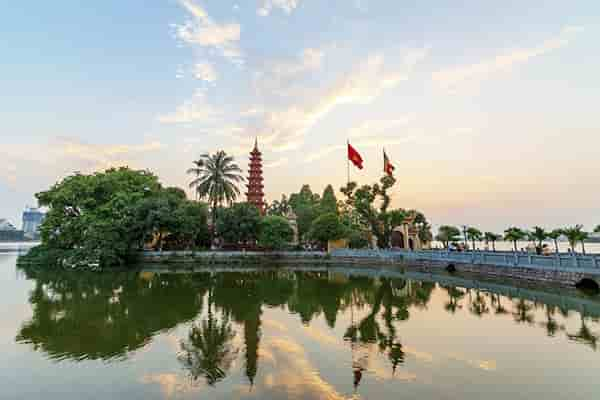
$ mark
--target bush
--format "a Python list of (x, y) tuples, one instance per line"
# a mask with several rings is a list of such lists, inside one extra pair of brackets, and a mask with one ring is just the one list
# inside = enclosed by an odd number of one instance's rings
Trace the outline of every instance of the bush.
[(313, 222), (310, 233), (310, 237), (311, 239), (319, 242), (324, 245), (330, 240), (336, 240), (341, 239), (347, 236), (347, 229), (341, 222), (337, 214), (333, 213), (328, 213), (320, 216)]
[(259, 246), (269, 249), (279, 250), (285, 248), (293, 239), (294, 233), (287, 219), (279, 216), (266, 216), (260, 223), (258, 242)]
[(350, 230), (348, 237), (348, 244), (349, 248), (354, 249), (359, 249), (370, 248), (369, 243), (368, 236), (367, 232), (360, 230)]

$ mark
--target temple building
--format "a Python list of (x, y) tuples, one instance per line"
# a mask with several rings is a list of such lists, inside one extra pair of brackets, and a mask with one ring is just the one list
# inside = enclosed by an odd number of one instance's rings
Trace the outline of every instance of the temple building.
[(262, 155), (258, 148), (257, 140), (255, 140), (254, 148), (250, 154), (250, 160), (247, 182), (247, 202), (256, 206), (264, 216), (265, 212), (264, 192), (262, 162)]
[(394, 248), (416, 250), (421, 250), (429, 247), (429, 243), (422, 242), (419, 236), (419, 229), (415, 222), (415, 214), (410, 214), (404, 219), (403, 223), (395, 227), (392, 232), (391, 245)]

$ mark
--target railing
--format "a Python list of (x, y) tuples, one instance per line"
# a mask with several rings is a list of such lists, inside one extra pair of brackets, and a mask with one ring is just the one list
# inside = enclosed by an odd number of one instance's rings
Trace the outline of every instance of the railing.
[(443, 250), (427, 250), (417, 251), (395, 250), (360, 250), (338, 249), (331, 253), (333, 257), (367, 258), (392, 260), (399, 259), (464, 263), (539, 269), (555, 269), (569, 271), (580, 271), (600, 274), (600, 256), (595, 255), (567, 254), (562, 253), (546, 256), (523, 253), (476, 251), (458, 252)]
[(153, 257), (180, 257), (203, 258), (229, 258), (248, 257), (259, 256), (291, 258), (306, 258), (325, 257), (327, 253), (319, 251), (270, 251), (266, 252), (260, 251), (144, 251), (143, 256), (152, 258)]

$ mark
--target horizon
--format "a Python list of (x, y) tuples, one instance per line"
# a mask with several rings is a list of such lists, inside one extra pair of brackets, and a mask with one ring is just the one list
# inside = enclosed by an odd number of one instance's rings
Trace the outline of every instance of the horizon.
[(68, 2), (60, 8), (52, 4), (12, 4), (3, 6), (5, 44), (1, 45), (6, 62), (2, 66), (3, 114), (0, 154), (5, 161), (0, 169), (0, 216), (18, 226), (24, 206), (35, 204), (34, 195), (75, 171), (86, 173), (124, 165), (154, 172), (165, 186), (187, 187), (191, 177), (184, 173), (201, 153), (222, 149), (235, 156), (245, 175), (255, 136), (263, 153), (266, 198), (269, 202), (298, 191), (304, 183), (320, 194), (331, 183), (340, 199), (339, 188), (346, 183), (346, 139), (364, 158), (365, 170), (351, 169), (351, 180), (370, 185), (383, 176), (383, 147), (396, 169), (391, 206), (421, 210), (433, 225), (468, 225), (499, 233), (514, 225), (527, 229), (537, 225), (550, 229), (581, 224), (590, 232), (600, 221), (600, 169), (596, 158), (600, 142), (594, 104), (599, 83), (600, 54), (597, 50), (599, 5), (584, 1), (481, 4), (473, 0), (462, 7), (421, 2), (403, 7), (392, 1), (333, 1), (326, 4), (301, 0), (228, 1), (166, 0), (149, 8), (140, 0), (125, 3), (110, 1), (91, 6)]

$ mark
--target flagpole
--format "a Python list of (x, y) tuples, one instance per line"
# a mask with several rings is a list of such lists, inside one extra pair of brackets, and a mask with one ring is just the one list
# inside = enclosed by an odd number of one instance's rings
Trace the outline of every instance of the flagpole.
[(347, 153), (346, 157), (347, 161), (347, 183), (349, 186), (350, 180), (350, 161), (348, 155), (349, 140), (347, 140)]

